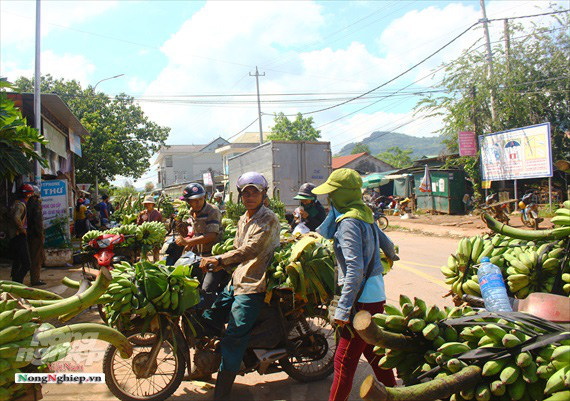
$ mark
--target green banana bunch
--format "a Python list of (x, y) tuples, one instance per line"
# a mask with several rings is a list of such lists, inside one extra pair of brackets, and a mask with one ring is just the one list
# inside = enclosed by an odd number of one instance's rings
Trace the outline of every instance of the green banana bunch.
[(520, 345), (533, 338), (528, 333), (533, 331), (540, 334), (546, 334), (546, 330), (526, 323), (508, 321), (503, 319), (486, 317), (475, 320), (477, 324), (451, 325), (454, 319), (466, 316), (476, 316), (478, 313), (469, 307), (457, 307), (440, 309), (436, 306), (427, 307), (423, 301), (417, 298), (413, 300), (402, 294), (399, 301), (399, 306), (385, 305), (384, 314), (377, 314), (372, 317), (373, 321), (385, 334), (378, 338), (386, 338), (388, 333), (406, 337), (409, 341), (413, 341), (412, 351), (389, 348), (383, 343), (374, 344), (374, 352), (380, 356), (379, 366), (384, 369), (396, 369), (398, 377), (402, 379), (405, 385), (413, 381), (422, 374), (438, 368), (436, 379), (446, 378), (470, 366), (460, 356), (474, 349), (491, 347), (498, 351), (508, 349), (509, 353), (498, 359), (489, 359), (478, 362), (482, 377), (478, 384), (465, 387), (459, 392), (451, 396), (451, 400), (548, 400), (553, 401), (567, 399), (570, 388), (570, 340), (566, 340), (529, 351), (521, 351)]
[(570, 225), (570, 201), (566, 201), (565, 203), (564, 201), (563, 207), (558, 209), (555, 211), (555, 215), (551, 220), (551, 222), (557, 226), (564, 227), (569, 227)]
[(509, 266), (506, 271), (508, 285), (510, 292), (520, 299), (526, 298), (531, 292), (553, 292), (555, 281), (558, 275), (561, 262), (562, 248), (556, 248), (548, 252), (548, 244), (543, 244), (538, 248), (534, 247), (530, 247), (525, 250), (521, 248), (514, 248), (511, 252), (504, 254)]
[(161, 222), (146, 222), (138, 226), (137, 225), (136, 236), (137, 240), (148, 247), (161, 246), (164, 242), (167, 231), (163, 223)]
[(550, 396), (547, 400), (555, 401), (558, 400), (568, 400), (570, 396), (570, 342), (565, 345), (557, 346), (548, 346), (541, 354), (537, 370), (541, 376), (541, 379), (546, 380), (544, 394)]
[(563, 285), (563, 290), (566, 294), (570, 296), (570, 273), (563, 273), (561, 277), (562, 280), (564, 284)]
[(267, 279), (266, 302), (270, 302), (273, 289), (278, 288), (287, 288), (292, 289), (296, 297), (314, 305), (326, 304), (334, 294), (334, 267), (335, 263), (334, 254), (330, 246), (330, 240), (308, 234), (281, 245), (281, 248), (275, 251), (266, 275)]
[(87, 244), (92, 240), (104, 234), (105, 232), (97, 230), (91, 230), (84, 234), (82, 238), (82, 244)]
[(232, 240), (235, 238), (237, 231), (237, 226), (235, 225), (230, 221), (224, 228), (222, 239), (223, 241)]
[[(566, 244), (570, 239), (544, 241), (540, 238), (534, 241), (512, 238), (502, 234), (496, 234), (492, 237), (487, 235), (482, 237), (463, 238), (458, 244), (457, 252), (449, 257), (447, 264), (440, 269), (445, 278), (445, 283), (451, 286), (450, 294), (454, 294), (458, 297), (467, 294), (481, 297), (481, 291), (477, 275), (478, 265), (484, 257), (488, 257), (492, 263), (501, 268), (510, 296), (522, 299), (534, 292), (544, 292), (566, 294), (570, 295), (570, 284), (563, 280), (562, 288), (554, 288), (560, 269)], [(569, 267), (562, 273), (570, 273)], [(560, 210), (569, 210), (565, 208)]]
[(197, 288), (199, 284), (197, 280), (189, 278), (190, 270), (188, 266), (179, 266), (175, 267), (165, 266), (163, 262), (153, 263), (144, 261), (131, 265), (126, 262), (116, 264), (112, 272), (112, 280), (106, 292), (96, 301), (103, 306), (107, 318), (108, 324), (115, 327), (125, 327), (132, 319), (133, 315), (141, 317), (152, 317), (160, 312), (166, 312), (172, 314), (180, 314), (186, 309), (198, 303), (200, 299)]
[(234, 238), (228, 238), (225, 242), (221, 242), (216, 244), (212, 247), (211, 253), (214, 255), (220, 255), (230, 251), (234, 249), (234, 244), (233, 246)]

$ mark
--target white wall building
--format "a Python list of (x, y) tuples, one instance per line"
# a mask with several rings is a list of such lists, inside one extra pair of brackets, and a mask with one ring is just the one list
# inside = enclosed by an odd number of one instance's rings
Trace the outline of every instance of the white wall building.
[(171, 145), (163, 148), (158, 152), (156, 160), (154, 164), (158, 166), (158, 188), (163, 188), (177, 184), (187, 183), (194, 181), (202, 181), (204, 172), (212, 171), (212, 175), (219, 175), (223, 172), (222, 161), (222, 156), (215, 152), (216, 148), (229, 144), (225, 139), (220, 137), (206, 145)]

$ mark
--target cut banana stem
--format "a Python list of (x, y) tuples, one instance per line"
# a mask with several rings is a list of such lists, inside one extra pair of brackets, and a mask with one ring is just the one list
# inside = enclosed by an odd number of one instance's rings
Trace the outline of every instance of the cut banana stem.
[(91, 323), (81, 323), (79, 324), (69, 325), (54, 329), (45, 331), (38, 334), (35, 339), (40, 346), (47, 346), (56, 345), (59, 341), (62, 343), (75, 341), (84, 337), (77, 337), (87, 334), (91, 335), (96, 334), (95, 339), (108, 342), (115, 346), (120, 352), (122, 358), (129, 358), (132, 354), (133, 350), (132, 345), (126, 337), (118, 331), (110, 327), (99, 324)]
[[(112, 278), (108, 269), (104, 267), (101, 267), (97, 278), (93, 285), (86, 291), (78, 294), (54, 304), (33, 309), (34, 316), (44, 320), (59, 316), (65, 315), (69, 316), (73, 313), (77, 314), (92, 305), (96, 303), (100, 296), (104, 294)], [(78, 291), (81, 292), (82, 288)]]
[(469, 366), (454, 374), (429, 381), (429, 382), (406, 387), (387, 388), (372, 375), (368, 376), (361, 385), (360, 392), (360, 397), (366, 401), (431, 401), (439, 399), (446, 399), (452, 395), (460, 392), (461, 390), (475, 386), (481, 379), (481, 369), (476, 366)]
[(570, 227), (566, 226), (551, 230), (537, 231), (533, 231), (514, 228), (498, 221), (485, 212), (484, 214), (484, 218), (488, 227), (495, 232), (503, 234), (513, 238), (525, 240), (530, 240), (534, 241), (539, 240), (548, 240), (561, 239), (570, 236)]
[(411, 337), (400, 334), (390, 332), (383, 330), (374, 322), (370, 313), (366, 311), (359, 311), (356, 315), (353, 321), (353, 326), (361, 337), (369, 344), (391, 349), (407, 351), (417, 351), (418, 347), (418, 341)]

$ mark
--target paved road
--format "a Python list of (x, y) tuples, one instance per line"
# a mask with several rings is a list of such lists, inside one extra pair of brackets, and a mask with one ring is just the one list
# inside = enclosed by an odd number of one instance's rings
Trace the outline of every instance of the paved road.
[[(424, 236), (399, 232), (388, 233), (393, 241), (400, 246), (401, 261), (397, 262), (394, 270), (387, 275), (386, 283), (388, 302), (397, 304), (400, 292), (412, 297), (417, 295), (429, 304), (435, 303), (439, 306), (451, 305), (449, 298), (441, 298), (448, 290), (443, 282), (439, 267), (446, 262), (448, 255), (456, 249), (457, 240)], [(316, 401), (327, 400), (332, 377), (316, 383), (304, 384), (296, 382), (283, 373), (262, 376), (253, 373), (237, 378), (233, 393), (236, 400), (248, 400), (271, 401), (275, 400)], [(76, 400), (80, 391), (80, 399), (91, 400), (115, 400), (105, 385), (48, 385), (44, 386), (45, 401), (57, 401)], [(205, 401), (211, 399), (213, 390), (206, 390), (184, 381), (171, 399), (183, 401)], [(355, 378), (353, 391), (349, 400), (359, 400), (358, 394), (359, 384), (372, 371), (363, 359), (360, 364)], [(105, 350), (105, 344), (100, 342), (84, 346), (82, 350), (90, 350), (93, 357), (93, 350)], [(90, 372), (102, 372), (100, 358), (99, 361), (84, 369)], [(82, 318), (96, 318), (95, 314)]]

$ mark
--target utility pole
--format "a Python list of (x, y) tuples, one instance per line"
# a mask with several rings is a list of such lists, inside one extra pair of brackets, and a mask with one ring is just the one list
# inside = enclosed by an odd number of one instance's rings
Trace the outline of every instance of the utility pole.
[(504, 19), (504, 40), (505, 54), (506, 60), (507, 72), (510, 72), (510, 36), (508, 23), (508, 19)]
[[(41, 131), (41, 76), (40, 62), (41, 52), (41, 33), (40, 29), (41, 15), (41, 4), (40, 0), (36, 0), (36, 10), (35, 55), (35, 65), (34, 88), (34, 125), (41, 135)], [(34, 167), (34, 181), (37, 186), (41, 186), (41, 166), (39, 161), (36, 161)], [(41, 144), (37, 142), (33, 145), (35, 150), (41, 157)]]
[[(483, 23), (485, 34), (487, 53), (487, 59), (489, 67), (488, 71), (489, 79), (492, 81), (494, 77), (494, 71), (492, 58), (492, 54), (488, 24), (488, 20), (486, 14), (485, 4), (485, 0), (480, 0), (481, 11), (482, 13), (482, 18), (480, 21)], [(491, 114), (493, 122), (496, 120), (495, 99), (493, 89), (491, 87)]]
[(262, 123), (262, 119), (260, 103), (259, 81), (259, 76), (265, 76), (265, 73), (261, 74), (259, 74), (257, 66), (256, 65), (256, 69), (255, 74), (249, 73), (250, 76), (255, 76), (256, 78), (257, 97), (258, 107), (258, 116), (259, 126), (260, 144), (263, 144), (263, 136)]

